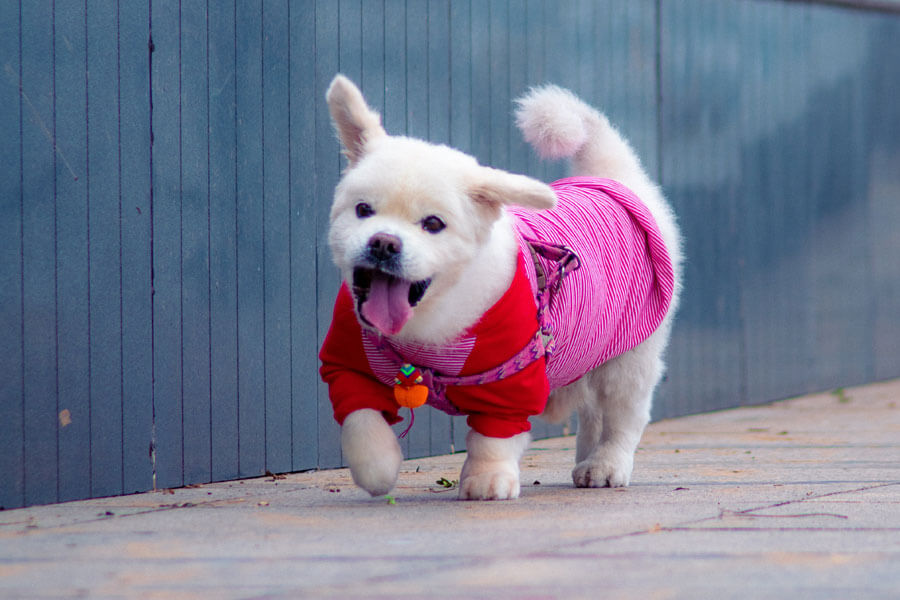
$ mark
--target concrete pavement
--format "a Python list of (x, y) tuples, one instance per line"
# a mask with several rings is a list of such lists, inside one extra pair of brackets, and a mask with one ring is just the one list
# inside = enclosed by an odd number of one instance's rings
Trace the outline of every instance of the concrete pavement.
[(437, 479), (456, 480), (464, 454), (406, 461), (391, 503), (385, 498), (373, 499), (354, 487), (346, 470), (313, 472), (0, 512), (0, 598), (359, 598), (900, 598), (900, 380), (769, 404), (657, 422), (648, 427), (636, 456), (632, 486), (626, 489), (574, 489), (571, 484), (574, 437), (535, 441), (522, 462), (522, 498), (509, 502), (459, 502)]

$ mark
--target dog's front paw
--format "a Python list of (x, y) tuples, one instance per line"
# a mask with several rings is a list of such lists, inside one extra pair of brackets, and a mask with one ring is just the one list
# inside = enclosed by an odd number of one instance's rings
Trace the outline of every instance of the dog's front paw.
[(353, 412), (345, 418), (341, 431), (341, 438), (343, 453), (349, 465), (353, 481), (373, 496), (385, 495), (395, 486), (403, 457), (397, 438), (380, 413), (370, 409), (362, 409)]
[(459, 498), (463, 500), (504, 500), (517, 498), (520, 492), (519, 477), (519, 460), (531, 438), (527, 432), (507, 438), (490, 438), (471, 430), (467, 437), (468, 456), (461, 470)]
[(576, 487), (625, 487), (629, 485), (633, 466), (633, 458), (631, 454), (604, 448), (599, 448), (586, 459), (577, 464), (572, 473), (573, 481)]
[(470, 475), (461, 480), (460, 484), (459, 499), (464, 500), (504, 500), (518, 498), (520, 491), (519, 477), (517, 473), (502, 469), (497, 471), (491, 471)]

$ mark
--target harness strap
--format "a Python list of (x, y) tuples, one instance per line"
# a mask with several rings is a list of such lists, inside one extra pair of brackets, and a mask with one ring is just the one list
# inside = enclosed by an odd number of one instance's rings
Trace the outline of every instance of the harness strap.
[[(581, 267), (578, 256), (571, 250), (563, 246), (526, 239), (535, 268), (537, 287), (537, 318), (539, 326), (530, 342), (521, 350), (495, 368), (476, 374), (464, 376), (452, 376), (440, 374), (426, 367), (417, 366), (424, 376), (424, 384), (430, 388), (429, 404), (450, 414), (462, 414), (446, 399), (445, 391), (448, 386), (466, 386), (497, 382), (522, 371), (532, 363), (542, 357), (550, 357), (556, 349), (549, 320), (549, 309), (565, 275)], [(408, 362), (395, 350), (386, 343), (383, 337), (368, 330), (364, 330), (377, 348), (400, 366)], [(547, 272), (540, 261), (539, 256), (556, 264), (556, 268)]]

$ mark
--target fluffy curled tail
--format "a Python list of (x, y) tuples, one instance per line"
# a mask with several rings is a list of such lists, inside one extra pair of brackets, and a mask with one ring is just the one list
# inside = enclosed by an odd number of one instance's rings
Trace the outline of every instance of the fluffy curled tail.
[(525, 96), (517, 100), (516, 122), (524, 137), (537, 151), (542, 158), (551, 159), (570, 158), (576, 155), (588, 140), (588, 128), (586, 120), (593, 110), (568, 90), (551, 85), (531, 89)]
[(604, 115), (584, 102), (570, 91), (553, 85), (534, 88), (517, 100), (516, 121), (526, 141), (531, 144), (543, 159), (572, 159), (574, 174), (625, 179), (631, 179), (630, 175), (643, 172), (639, 160), (630, 146), (609, 122)]

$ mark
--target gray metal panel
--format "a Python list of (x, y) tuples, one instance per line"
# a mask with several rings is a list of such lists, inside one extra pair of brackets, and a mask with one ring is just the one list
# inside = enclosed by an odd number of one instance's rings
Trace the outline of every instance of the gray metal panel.
[(57, 198), (66, 198), (65, 202), (57, 203), (56, 221), (57, 231), (57, 254), (56, 273), (57, 287), (58, 403), (60, 412), (67, 416), (59, 423), (59, 500), (73, 500), (91, 497), (91, 478), (84, 473), (91, 473), (92, 450), (91, 437), (89, 297), (87, 167), (87, 148), (88, 144), (86, 63), (88, 38), (85, 28), (85, 7), (71, 4), (58, 7), (55, 16), (55, 136), (59, 150), (55, 172)]
[(236, 242), (236, 198), (235, 105), (236, 101), (234, 7), (230, 5), (209, 14), (208, 37), (209, 54), (208, 59), (209, 127), (208, 143), (209, 153), (210, 316), (211, 442), (211, 472), (213, 481), (235, 477), (239, 474), (239, 460), (237, 367), (238, 359), (236, 315), (237, 311)]
[[(812, 272), (814, 342), (816, 347), (816, 358), (812, 378), (817, 385), (828, 388), (865, 381), (873, 375), (872, 361), (870, 293), (871, 262), (868, 258), (870, 234), (863, 161), (867, 153), (864, 120), (867, 116), (862, 110), (864, 62), (867, 58), (859, 15), (846, 15), (844, 10), (827, 9), (810, 12), (809, 28), (813, 33), (808, 68), (811, 77), (805, 128), (809, 133), (808, 143), (810, 162), (806, 184), (810, 198), (814, 200), (810, 264)], [(853, 294), (841, 293), (837, 290), (858, 290)]]
[(264, 181), (262, 78), (262, 2), (236, 2), (236, 9), (236, 107), (236, 155), (237, 289), (239, 472), (242, 477), (264, 474), (266, 456), (265, 419), (266, 393), (265, 376), (264, 203)]
[(181, 239), (182, 371), (183, 475), (185, 484), (211, 481), (210, 306), (210, 231), (209, 116), (207, 22), (205, 6), (186, 4), (181, 6), (179, 34), (180, 42), (180, 143)]
[[(663, 102), (660, 110), (661, 160), (664, 189), (680, 217), (685, 244), (684, 294), (669, 355), (669, 379), (674, 385), (664, 386), (653, 413), (657, 416), (699, 411), (744, 398), (743, 347), (741, 334), (739, 248), (738, 200), (735, 191), (740, 178), (737, 114), (739, 96), (738, 19), (730, 2), (665, 2), (661, 4), (660, 76)], [(703, 376), (697, 376), (696, 365), (704, 365)]]
[(151, 21), (154, 49), (152, 56), (152, 191), (151, 214), (152, 226), (153, 352), (153, 403), (156, 482), (160, 487), (175, 487), (183, 484), (182, 325), (181, 209), (180, 88), (180, 27), (178, 3), (170, 0), (152, 3)]
[(290, 167), (290, 102), (289, 75), (290, 63), (288, 2), (264, 2), (263, 9), (263, 86), (264, 128), (263, 133), (264, 181), (265, 341), (266, 427), (266, 469), (273, 472), (292, 471), (291, 366), (291, 292)]
[(180, 154), (181, 237), (182, 375), (183, 478), (186, 484), (211, 481), (211, 453), (210, 328), (211, 316), (210, 285), (210, 189), (209, 113), (207, 21), (206, 7), (199, 3), (183, 3), (181, 7), (179, 32), (180, 48), (179, 90), (180, 94)]
[(56, 374), (57, 362), (55, 317), (56, 313), (55, 267), (56, 236), (54, 190), (53, 95), (53, 78), (52, 17), (48, 5), (24, 2), (21, 6), (20, 69), (21, 87), (21, 106), (22, 214), (22, 317), (24, 376), (23, 394), (24, 406), (24, 487), (26, 504), (55, 502), (58, 492), (58, 442), (56, 433), (58, 418)]
[(744, 144), (741, 149), (741, 201), (744, 206), (741, 231), (743, 263), (741, 302), (747, 325), (744, 330), (748, 376), (747, 393), (749, 398), (780, 397), (786, 390), (804, 386), (804, 380), (812, 365), (813, 345), (811, 324), (805, 313), (813, 297), (807, 236), (813, 216), (802, 173), (808, 169), (803, 127), (790, 127), (796, 108), (809, 91), (809, 83), (803, 73), (808, 51), (796, 39), (807, 39), (807, 35), (796, 35), (806, 16), (777, 4), (769, 6), (741, 6), (739, 49), (744, 93), (737, 118)]
[[(319, 464), (318, 430), (320, 417), (316, 405), (318, 357), (317, 333), (316, 244), (309, 242), (316, 239), (318, 206), (327, 203), (324, 195), (317, 194), (315, 183), (316, 169), (316, 106), (323, 93), (316, 83), (315, 64), (309, 57), (315, 55), (315, 8), (311, 0), (290, 3), (290, 75), (291, 238), (292, 393), (293, 468), (306, 469)], [(327, 415), (321, 415), (323, 419), (333, 420)]]
[[(124, 468), (123, 491), (127, 493), (149, 489), (153, 484), (153, 467), (150, 454), (153, 426), (152, 381), (152, 331), (151, 178), (151, 120), (149, 98), (150, 80), (149, 65), (149, 2), (132, 3), (128, 10), (119, 10), (118, 50), (119, 116), (121, 219), (122, 386), (123, 436), (122, 457)], [(102, 468), (98, 458), (96, 468)]]
[[(671, 353), (670, 384), (663, 387), (659, 415), (723, 406), (725, 396), (755, 402), (896, 375), (897, 304), (891, 291), (896, 276), (895, 245), (884, 224), (897, 224), (897, 214), (882, 203), (896, 181), (896, 141), (885, 144), (873, 130), (896, 124), (896, 105), (888, 99), (890, 86), (897, 86), (897, 71), (883, 71), (889, 51), (880, 32), (897, 28), (897, 18), (812, 5), (692, 2), (664, 4), (661, 16), (663, 181), (678, 206), (686, 232), (688, 256), (686, 294)], [(703, 167), (702, 186), (690, 185), (692, 171)], [(703, 379), (688, 376), (705, 364)], [(887, 362), (890, 366), (881, 372), (875, 364)]]
[(208, 77), (209, 109), (208, 158), (209, 164), (210, 308), (210, 378), (211, 478), (216, 481), (239, 477), (238, 375), (237, 308), (237, 275), (236, 138), (236, 106), (237, 82), (235, 76), (235, 17), (234, 2), (220, 4), (220, 9), (209, 12), (208, 31)]
[(0, 76), (0, 106), (5, 107), (0, 113), (0, 137), (4, 144), (0, 157), (0, 180), (5, 191), (0, 196), (0, 330), (0, 339), (0, 451), (0, 507), (11, 508), (23, 505), (25, 501), (24, 462), (24, 379), (22, 288), (22, 205), (24, 191), (22, 185), (22, 96), (20, 92), (20, 23), (18, 6), (8, 2), (0, 4), (0, 54), (3, 58), (4, 69)]
[(900, 96), (900, 77), (897, 73), (900, 62), (900, 18), (882, 19), (872, 15), (865, 19), (868, 35), (868, 60), (866, 64), (866, 78), (863, 83), (868, 93), (862, 109), (868, 116), (867, 137), (871, 144), (868, 159), (868, 204), (870, 208), (872, 276), (873, 280), (874, 379), (884, 379), (896, 376), (900, 371), (900, 259), (900, 237), (896, 233), (900, 218), (900, 113), (897, 107), (897, 100)]
[[(109, 10), (92, 10), (88, 8), (86, 18), (87, 63), (90, 67), (86, 90), (87, 148), (87, 164), (86, 179), (88, 208), (89, 338), (90, 376), (90, 444), (92, 459), (97, 468), (91, 469), (91, 495), (104, 496), (122, 493), (123, 478), (122, 463), (121, 340), (121, 296), (119, 182), (121, 175), (118, 162), (118, 105), (119, 101), (117, 62), (107, 59), (117, 54), (117, 12)], [(57, 206), (64, 206), (66, 197), (57, 193)]]

